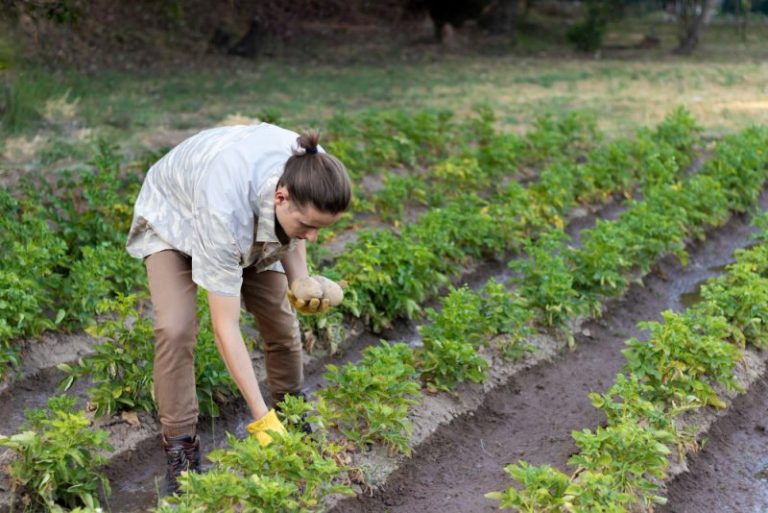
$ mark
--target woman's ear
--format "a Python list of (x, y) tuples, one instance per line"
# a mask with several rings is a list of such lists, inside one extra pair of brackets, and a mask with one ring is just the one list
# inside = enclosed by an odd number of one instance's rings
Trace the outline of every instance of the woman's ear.
[(275, 205), (281, 205), (289, 200), (289, 194), (287, 190), (284, 186), (281, 186), (276, 189), (274, 197), (274, 201)]

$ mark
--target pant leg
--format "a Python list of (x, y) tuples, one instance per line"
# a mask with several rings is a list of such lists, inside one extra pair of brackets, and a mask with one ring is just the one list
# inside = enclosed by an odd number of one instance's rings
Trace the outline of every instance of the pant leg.
[(255, 316), (258, 327), (264, 341), (264, 349), (267, 378), (273, 400), (278, 400), (286, 393), (299, 393), (303, 384), (303, 372), (302, 349), (298, 320), (287, 298), (288, 285), (286, 277), (283, 273), (272, 271), (257, 272), (251, 268), (244, 269), (242, 293), (247, 310)]
[(191, 277), (191, 258), (181, 253), (170, 249), (149, 255), (145, 260), (152, 303), (156, 319), (155, 328), (154, 389), (164, 436), (175, 436), (183, 434), (194, 434), (199, 412), (195, 385), (194, 350), (198, 328), (196, 314), (196, 296), (197, 288)]

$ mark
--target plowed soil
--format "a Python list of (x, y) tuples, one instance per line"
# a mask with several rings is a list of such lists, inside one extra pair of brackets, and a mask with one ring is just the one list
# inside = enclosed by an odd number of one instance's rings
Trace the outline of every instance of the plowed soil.
[[(513, 483), (503, 470), (505, 466), (523, 459), (533, 464), (551, 464), (565, 471), (567, 458), (577, 450), (571, 436), (571, 431), (598, 427), (604, 420), (601, 413), (591, 406), (586, 394), (592, 391), (605, 391), (625, 362), (622, 352), (625, 340), (631, 336), (642, 338), (646, 335), (636, 328), (636, 323), (645, 320), (660, 320), (660, 313), (667, 309), (682, 310), (701, 281), (716, 274), (730, 261), (733, 250), (748, 244), (750, 229), (744, 217), (736, 217), (724, 226), (712, 232), (707, 240), (691, 247), (689, 266), (683, 267), (671, 257), (661, 261), (653, 274), (646, 278), (644, 286), (634, 284), (624, 297), (609, 304), (602, 319), (587, 322), (576, 338), (578, 346), (556, 361), (543, 363), (516, 377), (507, 385), (488, 395), (481, 409), (437, 430), (389, 480), (386, 486), (370, 497), (351, 498), (340, 503), (333, 511), (337, 513), (439, 511), (443, 513), (498, 511), (498, 503), (484, 498), (486, 492), (507, 489)], [(677, 512), (730, 511), (768, 511), (768, 502), (764, 487), (762, 496), (753, 496), (757, 509), (711, 509), (728, 490), (715, 490), (707, 503), (710, 509), (685, 509), (669, 510)], [(768, 438), (759, 428), (755, 429), (755, 418), (747, 431), (761, 438)], [(732, 424), (722, 427), (728, 434), (739, 428)]]

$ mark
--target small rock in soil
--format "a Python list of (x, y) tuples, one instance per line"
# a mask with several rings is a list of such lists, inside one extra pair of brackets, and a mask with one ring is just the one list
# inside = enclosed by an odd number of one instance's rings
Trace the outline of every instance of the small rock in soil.
[(755, 478), (764, 480), (768, 479), (768, 466), (766, 466), (755, 474), (754, 476)]

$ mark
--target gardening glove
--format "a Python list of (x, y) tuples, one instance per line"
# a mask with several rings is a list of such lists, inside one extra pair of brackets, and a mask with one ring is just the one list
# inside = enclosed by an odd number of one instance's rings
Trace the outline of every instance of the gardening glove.
[(271, 409), (265, 416), (247, 425), (246, 430), (258, 440), (261, 446), (265, 446), (272, 442), (272, 437), (267, 431), (272, 431), (284, 435), (288, 433), (285, 428), (278, 418), (274, 409)]
[(313, 276), (315, 277), (302, 278), (295, 280), (291, 285), (288, 291), (288, 299), (297, 311), (304, 314), (313, 314), (325, 312), (332, 306), (339, 304), (343, 296), (343, 293), (340, 286), (331, 280), (321, 276)]

